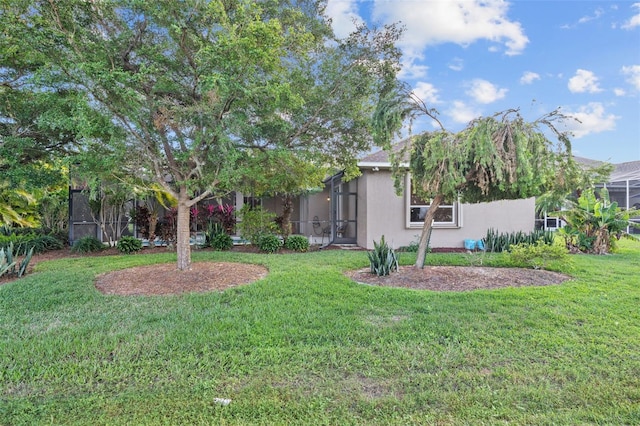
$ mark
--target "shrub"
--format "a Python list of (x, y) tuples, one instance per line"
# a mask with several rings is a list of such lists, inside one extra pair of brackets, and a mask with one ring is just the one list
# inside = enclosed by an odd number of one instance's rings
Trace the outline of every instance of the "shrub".
[(264, 235), (276, 234), (278, 231), (278, 227), (275, 222), (276, 214), (265, 210), (260, 206), (250, 207), (249, 205), (245, 205), (239, 212), (241, 219), (237, 226), (241, 236), (245, 239), (251, 242), (251, 244), (258, 245), (260, 238)]
[(534, 269), (550, 269), (557, 270), (566, 267), (569, 260), (568, 251), (565, 247), (558, 245), (547, 245), (541, 239), (535, 244), (518, 244), (511, 247), (509, 251), (508, 256), (512, 264), (522, 267), (530, 267)]
[(122, 236), (118, 241), (117, 245), (117, 249), (118, 249), (120, 253), (127, 254), (131, 254), (137, 252), (142, 249), (142, 242), (138, 239), (132, 236)]
[(61, 249), (65, 246), (61, 241), (50, 235), (39, 235), (32, 231), (28, 233), (15, 233), (8, 236), (0, 235), (0, 248), (8, 248), (11, 243), (13, 246), (13, 253), (16, 255), (25, 254), (33, 248), (34, 254), (42, 253), (51, 250)]
[(258, 239), (258, 247), (261, 251), (269, 253), (274, 253), (280, 249), (283, 244), (280, 238), (273, 234), (262, 234)]
[(286, 240), (284, 244), (284, 248), (298, 252), (306, 252), (309, 247), (309, 243), (308, 239), (304, 236), (300, 235), (290, 235)]
[(370, 264), (371, 272), (379, 276), (384, 276), (388, 275), (393, 271), (397, 271), (399, 267), (396, 253), (386, 243), (383, 235), (380, 240), (380, 244), (374, 241), (374, 250), (369, 252), (368, 253)]
[(100, 251), (104, 249), (104, 244), (95, 237), (91, 236), (85, 236), (74, 242), (72, 246), (71, 251), (75, 253), (88, 253), (93, 252)]
[(233, 241), (231, 237), (224, 232), (221, 232), (214, 235), (211, 240), (210, 245), (214, 250), (223, 251), (230, 250), (233, 246)]

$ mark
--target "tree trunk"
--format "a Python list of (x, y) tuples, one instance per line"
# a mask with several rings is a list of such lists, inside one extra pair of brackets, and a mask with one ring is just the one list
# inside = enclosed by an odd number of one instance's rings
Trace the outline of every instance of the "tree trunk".
[(442, 204), (443, 198), (442, 194), (437, 194), (433, 200), (425, 217), (424, 224), (419, 242), (417, 257), (415, 266), (422, 269), (424, 266), (425, 259), (432, 230), (433, 221), (438, 208)]
[(191, 263), (191, 250), (189, 242), (190, 236), (190, 207), (187, 203), (186, 189), (184, 196), (181, 190), (177, 208), (177, 239), (176, 243), (177, 259), (177, 268), (180, 270), (185, 270), (189, 268)]
[(286, 238), (291, 235), (292, 230), (291, 221), (291, 217), (293, 210), (293, 201), (291, 195), (287, 195), (282, 198), (283, 202), (282, 227), (283, 236), (286, 240)]

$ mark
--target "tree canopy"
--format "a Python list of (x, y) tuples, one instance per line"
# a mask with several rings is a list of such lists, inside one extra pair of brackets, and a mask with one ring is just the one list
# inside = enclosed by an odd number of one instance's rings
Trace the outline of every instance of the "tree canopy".
[[(489, 117), (480, 117), (472, 121), (460, 132), (448, 132), (437, 119), (437, 111), (428, 108), (421, 100), (401, 86), (387, 87), (387, 96), (383, 97), (376, 113), (376, 136), (379, 143), (389, 149), (392, 137), (396, 135), (406, 119), (412, 119), (417, 113), (433, 118), (441, 126), (440, 130), (411, 137), (409, 170), (413, 183), (412, 190), (423, 199), (432, 200), (426, 216), (420, 240), (416, 266), (423, 267), (433, 220), (438, 208), (445, 199), (474, 203), (506, 199), (518, 199), (540, 195), (551, 190), (566, 191), (577, 179), (579, 172), (571, 155), (571, 146), (568, 135), (558, 130), (556, 123), (566, 118), (556, 110), (529, 123), (516, 110), (508, 110)], [(400, 161), (403, 153), (394, 153), (392, 158), (397, 183), (407, 170), (400, 169)], [(552, 142), (548, 137), (554, 137), (558, 141)]]
[[(81, 0), (64, 1), (43, 0), (32, 2), (16, 2), (6, 9), (8, 30), (21, 34), (25, 40), (15, 40), (17, 49), (37, 47), (43, 58), (37, 69), (41, 91), (62, 86), (82, 95), (92, 114), (83, 113), (79, 133), (83, 138), (85, 154), (99, 148), (100, 159), (95, 167), (108, 168), (140, 185), (155, 183), (178, 201), (178, 267), (185, 270), (190, 262), (189, 235), (189, 208), (206, 197), (222, 195), (237, 187), (242, 177), (240, 163), (250, 150), (291, 149), (298, 159), (317, 164), (354, 164), (353, 158), (370, 144), (365, 120), (375, 102), (382, 81), (395, 78), (398, 56), (394, 43), (399, 33), (394, 27), (377, 30), (361, 28), (345, 40), (336, 39), (324, 14), (322, 2), (304, 1), (187, 0), (183, 2), (116, 0), (93, 2)], [(97, 124), (117, 129), (97, 136)]]

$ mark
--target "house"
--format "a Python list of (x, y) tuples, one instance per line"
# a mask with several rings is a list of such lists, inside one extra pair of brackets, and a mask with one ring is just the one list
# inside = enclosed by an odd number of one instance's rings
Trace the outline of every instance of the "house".
[[(421, 200), (412, 195), (410, 175), (406, 175), (404, 190), (399, 196), (395, 191), (388, 152), (379, 151), (363, 157), (358, 164), (362, 175), (347, 182), (341, 172), (326, 179), (324, 188), (316, 193), (298, 197), (294, 200), (291, 220), (293, 233), (307, 236), (311, 243), (323, 245), (333, 244), (354, 245), (369, 249), (384, 235), (386, 241), (396, 248), (416, 243), (422, 231), (424, 216), (429, 206), (428, 200)], [(480, 240), (490, 228), (507, 233), (520, 231), (528, 233), (536, 227), (535, 198), (508, 200), (474, 204), (464, 204), (454, 200), (439, 207), (430, 242), (432, 248), (463, 248), (465, 239)], [(607, 186), (612, 201), (617, 201), (622, 208), (640, 204), (640, 161), (618, 164)], [(100, 228), (93, 223), (87, 203), (79, 191), (71, 191), (70, 241), (89, 234), (100, 237)], [(283, 210), (282, 198), (276, 197), (263, 197), (256, 199), (238, 192), (232, 194), (224, 202), (233, 205), (237, 211), (245, 204), (261, 204), (265, 209), (281, 215)], [(130, 219), (123, 227), (126, 233), (138, 235)]]
[[(327, 179), (322, 192), (298, 198), (292, 219), (295, 233), (308, 236), (311, 242), (321, 244), (351, 244), (369, 249), (384, 235), (386, 241), (396, 248), (417, 242), (423, 227), (425, 214), (429, 206), (428, 201), (417, 199), (411, 192), (411, 183), (408, 173), (402, 194), (396, 195), (388, 153), (384, 151), (379, 151), (362, 158), (358, 164), (362, 174), (358, 178), (345, 182), (341, 173)], [(502, 232), (533, 231), (535, 222), (535, 198), (519, 200), (509, 200), (475, 204), (463, 204), (455, 200), (439, 209), (429, 245), (434, 248), (463, 248), (465, 239), (479, 240), (484, 237), (488, 229), (492, 228)], [(279, 214), (283, 210), (277, 198), (265, 198), (262, 203), (264, 207)]]

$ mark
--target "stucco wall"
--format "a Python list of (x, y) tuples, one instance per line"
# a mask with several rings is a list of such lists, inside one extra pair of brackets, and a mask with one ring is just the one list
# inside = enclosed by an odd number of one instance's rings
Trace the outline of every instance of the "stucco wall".
[[(418, 240), (422, 228), (407, 228), (405, 219), (406, 207), (404, 194), (398, 196), (395, 192), (391, 173), (383, 170), (375, 172), (368, 170), (359, 178), (358, 201), (358, 245), (369, 249), (373, 248), (373, 240), (378, 241), (383, 234), (386, 241), (396, 248), (408, 245)], [(535, 218), (535, 202), (534, 198), (519, 200), (509, 200), (476, 204), (465, 204), (461, 206), (461, 228), (434, 228), (431, 239), (431, 247), (464, 247), (464, 239), (479, 239), (485, 236), (487, 229), (493, 228), (501, 232), (527, 231), (533, 231)]]

